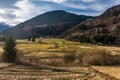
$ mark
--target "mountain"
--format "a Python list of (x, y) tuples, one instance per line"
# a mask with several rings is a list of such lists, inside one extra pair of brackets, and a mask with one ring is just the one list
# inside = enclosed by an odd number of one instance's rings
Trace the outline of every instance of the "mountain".
[(87, 20), (79, 24), (67, 31), (62, 34), (62, 37), (66, 37), (65, 38), (70, 40), (83, 42), (86, 41), (84, 42), (89, 42), (93, 43), (95, 42), (99, 43), (98, 42), (110, 44), (120, 44), (120, 5), (116, 5), (118, 6), (114, 6), (105, 11), (104, 13), (97, 17), (96, 18)]
[(3, 22), (0, 22), (0, 32), (4, 31), (10, 28), (11, 26)]
[(17, 38), (27, 38), (29, 36), (34, 36), (38, 37), (43, 36), (50, 36), (54, 37), (60, 35), (65, 31), (76, 25), (81, 22), (87, 20), (85, 19), (94, 18), (90, 16), (80, 15), (78, 15), (66, 12), (67, 11), (57, 10), (56, 11), (52, 11), (48, 12), (45, 13), (35, 17), (31, 19), (19, 24), (12, 28), (0, 34), (5, 35), (11, 35)]

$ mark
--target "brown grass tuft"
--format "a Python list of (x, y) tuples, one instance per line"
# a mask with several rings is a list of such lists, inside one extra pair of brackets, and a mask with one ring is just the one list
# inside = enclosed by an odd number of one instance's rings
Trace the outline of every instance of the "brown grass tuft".
[(110, 53), (104, 50), (100, 50), (102, 51), (92, 52), (82, 52), (78, 57), (80, 63), (84, 66), (97, 65), (103, 65), (101, 66), (106, 65), (119, 65), (120, 63), (120, 56), (116, 55), (118, 56), (114, 55), (110, 55)]

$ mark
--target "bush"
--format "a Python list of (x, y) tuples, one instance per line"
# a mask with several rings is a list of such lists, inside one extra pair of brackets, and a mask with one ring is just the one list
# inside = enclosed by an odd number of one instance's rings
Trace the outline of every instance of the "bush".
[(97, 35), (93, 37), (93, 39), (95, 42), (96, 43), (100, 43), (98, 42), (105, 44), (110, 44), (108, 43), (114, 44), (114, 43), (116, 39), (114, 36), (104, 35)]
[(76, 54), (74, 53), (66, 53), (64, 56), (64, 63), (68, 65), (69, 64), (73, 63), (76, 59)]
[(3, 49), (4, 50), (3, 57), (3, 61), (6, 62), (15, 62), (16, 60), (16, 54), (17, 52), (15, 39), (11, 36), (10, 36), (6, 38), (5, 41)]
[(55, 44), (54, 42), (55, 48), (59, 48), (59, 44), (55, 42)]
[(28, 41), (31, 41), (31, 36), (29, 36), (28, 39)]
[(36, 38), (34, 36), (32, 39), (32, 42), (35, 42)]
[[(111, 54), (106, 51), (102, 50), (101, 51), (93, 52), (84, 52), (79, 55), (81, 57), (78, 58), (79, 62), (80, 63), (84, 66), (98, 65), (103, 65), (101, 66), (108, 65), (119, 65), (120, 63), (120, 57), (116, 57), (112, 55), (109, 55)], [(117, 59), (116, 60), (116, 58), (117, 58)]]
[(43, 43), (42, 40), (43, 39), (39, 39), (39, 43), (42, 44)]
[(5, 41), (5, 37), (4, 36), (0, 36), (0, 42), (4, 42)]

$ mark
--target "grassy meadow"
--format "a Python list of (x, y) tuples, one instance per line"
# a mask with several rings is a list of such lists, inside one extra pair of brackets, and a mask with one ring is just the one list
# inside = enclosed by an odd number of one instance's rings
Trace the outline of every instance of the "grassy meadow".
[[(94, 45), (76, 42), (69, 41), (64, 39), (46, 38), (44, 38), (40, 39), (36, 39), (36, 41), (34, 42), (26, 40), (28, 39), (16, 40), (17, 44), (18, 54), (16, 63), (20, 65), (10, 64), (1, 63), (0, 69), (1, 67), (0, 74), (0, 80), (2, 79), (7, 80), (14, 80), (12, 79), (21, 80), (113, 80), (120, 79), (119, 76), (119, 71), (116, 70), (116, 65), (120, 65), (119, 64), (120, 56), (119, 58), (120, 52), (120, 47), (108, 46), (104, 46)], [(1, 48), (0, 50), (1, 54), (0, 54), (1, 56), (3, 52), (2, 47), (3, 43), (0, 43), (1, 44)], [(112, 73), (114, 69), (115, 74), (111, 74), (111, 71)], [(117, 79), (113, 79), (114, 76)], [(118, 70), (119, 68), (119, 66), (117, 68)], [(25, 64), (23, 65), (20, 64)], [(35, 67), (30, 67), (33, 66)], [(113, 77), (108, 77), (111, 76)]]
[[(23, 62), (27, 61), (27, 63), (31, 62), (36, 63), (45, 63), (49, 65), (49, 64), (56, 65), (54, 64), (59, 65), (61, 64), (62, 66), (66, 64), (64, 59), (72, 56), (75, 56), (71, 58), (74, 58), (74, 61), (71, 61), (67, 60), (68, 64), (70, 64), (75, 63), (72, 65), (79, 65), (79, 64), (84, 66), (95, 65), (114, 65), (119, 64), (120, 52), (120, 47), (108, 46), (103, 46), (87, 44), (84, 43), (74, 42), (63, 39), (45, 38), (41, 38), (43, 39), (36, 39), (36, 41), (34, 42), (29, 41), (25, 39), (23, 40), (17, 40), (18, 45), (17, 46), (18, 49), (21, 57), (20, 58)], [(24, 58), (25, 60), (25, 61), (23, 60)], [(38, 62), (36, 62), (34, 61), (38, 61)], [(39, 61), (43, 61), (41, 62), (39, 62)]]

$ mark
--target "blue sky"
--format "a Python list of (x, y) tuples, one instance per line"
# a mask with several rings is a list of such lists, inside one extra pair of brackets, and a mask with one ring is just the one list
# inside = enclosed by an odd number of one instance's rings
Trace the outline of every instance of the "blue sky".
[(80, 15), (82, 15), (97, 16), (103, 13), (104, 11), (113, 6), (120, 4), (120, 0), (0, 0), (0, 22), (5, 22), (9, 24), (14, 25), (19, 24), (19, 23), (36, 16), (40, 14), (44, 13), (48, 11), (59, 10), (63, 10), (73, 13)]

